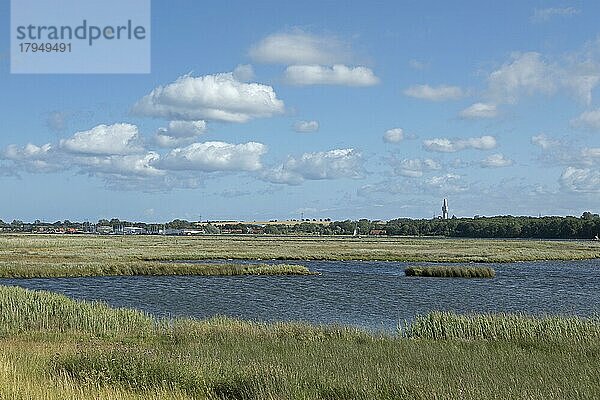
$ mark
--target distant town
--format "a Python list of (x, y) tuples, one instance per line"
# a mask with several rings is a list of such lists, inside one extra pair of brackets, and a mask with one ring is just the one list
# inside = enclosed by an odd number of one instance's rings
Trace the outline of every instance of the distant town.
[(29, 222), (14, 220), (9, 223), (0, 220), (0, 233), (57, 234), (100, 235), (158, 235), (181, 236), (208, 235), (334, 235), (367, 236), (432, 236), (478, 238), (509, 238), (586, 239), (597, 240), (600, 233), (600, 215), (586, 211), (580, 217), (570, 216), (565, 217), (555, 216), (534, 217), (524, 216), (496, 216), (492, 217), (476, 216), (472, 218), (458, 218), (454, 216), (446, 219), (439, 217), (424, 219), (396, 218), (388, 221), (363, 219), (355, 220), (333, 221), (329, 218), (323, 218), (258, 221), (208, 221), (190, 221), (178, 219), (162, 224), (126, 221), (115, 219), (102, 219), (96, 222), (57, 221), (52, 223), (39, 221)]

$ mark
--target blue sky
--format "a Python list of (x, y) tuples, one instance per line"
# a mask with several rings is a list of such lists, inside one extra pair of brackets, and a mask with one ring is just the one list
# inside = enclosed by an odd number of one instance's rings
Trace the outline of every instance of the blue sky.
[[(392, 219), (398, 217), (429, 217), (440, 214), (442, 198), (449, 198), (451, 214), (470, 217), (474, 215), (580, 215), (585, 210), (600, 211), (600, 33), (597, 23), (600, 7), (596, 2), (490, 1), (288, 2), (152, 1), (151, 74), (10, 74), (8, 28), (0, 45), (0, 107), (3, 111), (0, 141), (0, 219), (91, 220), (107, 217), (152, 221), (182, 218), (262, 220), (307, 217)], [(9, 5), (5, 0), (0, 6), (1, 23), (8, 25)]]

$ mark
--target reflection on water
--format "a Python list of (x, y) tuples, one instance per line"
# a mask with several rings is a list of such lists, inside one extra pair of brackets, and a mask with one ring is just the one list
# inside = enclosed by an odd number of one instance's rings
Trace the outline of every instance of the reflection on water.
[(77, 299), (102, 300), (113, 306), (138, 308), (159, 316), (190, 316), (199, 318), (220, 315), (263, 321), (279, 321), (300, 320), (315, 323), (336, 323), (374, 329), (394, 330), (400, 321), (434, 310), (450, 310), (460, 312), (524, 312), (532, 314), (574, 314), (586, 316), (600, 313), (600, 260), (530, 262), (491, 265), (498, 275), (493, 279), (405, 278), (403, 270), (409, 263), (348, 261), (340, 262), (313, 261), (299, 262), (322, 274), (318, 276), (253, 276), (219, 277), (177, 276), (153, 277), (109, 277), (30, 279), (0, 279), (0, 284), (55, 291)]

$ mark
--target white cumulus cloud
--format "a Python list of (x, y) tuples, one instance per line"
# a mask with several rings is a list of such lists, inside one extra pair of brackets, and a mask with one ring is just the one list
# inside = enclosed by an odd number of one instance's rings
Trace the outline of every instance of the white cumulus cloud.
[(60, 147), (68, 152), (75, 153), (97, 155), (122, 155), (138, 153), (144, 150), (137, 126), (131, 124), (121, 123), (110, 125), (99, 125), (89, 130), (75, 133), (71, 138), (60, 140)]
[(460, 112), (459, 115), (461, 118), (470, 119), (495, 118), (498, 114), (496, 104), (484, 103), (479, 102), (473, 104)]
[(258, 43), (251, 47), (249, 54), (251, 58), (258, 62), (289, 65), (324, 64), (328, 65), (347, 62), (350, 58), (349, 47), (333, 36), (322, 35), (320, 36), (297, 30), (296, 31), (287, 33), (278, 33), (267, 36)]
[(443, 175), (430, 177), (425, 180), (417, 186), (423, 193), (436, 193), (443, 194), (464, 192), (468, 190), (468, 184), (465, 183), (460, 175), (449, 173)]
[(159, 165), (162, 169), (171, 170), (205, 171), (205, 172), (224, 171), (255, 171), (262, 168), (261, 160), (261, 156), (266, 153), (267, 148), (263, 143), (251, 142), (240, 144), (233, 144), (224, 142), (212, 141), (214, 142), (193, 143), (186, 147), (173, 149), (163, 157)]
[(456, 86), (442, 85), (435, 87), (425, 84), (423, 85), (415, 85), (404, 90), (404, 94), (408, 96), (424, 100), (433, 101), (440, 101), (455, 100), (464, 96), (464, 92), (461, 88)]
[(170, 121), (166, 130), (170, 136), (175, 137), (190, 137), (197, 136), (201, 135), (206, 132), (207, 126), (205, 121), (200, 120), (198, 121)]
[(205, 133), (207, 128), (206, 122), (202, 120), (198, 121), (170, 121), (167, 127), (159, 129), (154, 138), (154, 142), (160, 147), (164, 147), (169, 148), (186, 146), (197, 140), (197, 137)]
[(4, 151), (0, 152), (0, 159), (9, 160), (13, 162), (13, 172), (18, 172), (18, 170), (23, 170), (34, 173), (39, 172), (53, 172), (64, 169), (57, 154), (55, 147), (49, 143), (39, 146), (29, 143), (22, 147), (12, 144), (8, 145)]
[(436, 152), (443, 152), (448, 153), (455, 152), (466, 149), (488, 150), (497, 147), (497, 142), (494, 136), (487, 135), (479, 137), (463, 139), (455, 139), (455, 140), (444, 138), (437, 138), (425, 140), (423, 142), (423, 146), (426, 150)]
[(263, 177), (266, 180), (274, 183), (295, 184), (299, 184), (306, 180), (321, 180), (347, 178), (360, 178), (363, 174), (363, 162), (362, 155), (354, 149), (336, 149), (324, 152), (319, 152), (305, 153), (298, 157), (290, 156), (285, 162), (278, 166), (270, 169), (264, 172)]
[(498, 153), (492, 154), (487, 157), (480, 162), (481, 166), (485, 168), (494, 168), (507, 167), (513, 165), (513, 160), (506, 158), (503, 154)]
[(312, 120), (308, 121), (297, 121), (294, 125), (294, 130), (299, 133), (309, 133), (318, 131), (319, 127), (319, 125), (318, 121)]
[(123, 155), (100, 156), (84, 157), (75, 157), (72, 162), (80, 166), (82, 170), (92, 174), (112, 174), (119, 175), (123, 177), (128, 176), (145, 176), (152, 177), (165, 175), (166, 172), (158, 169), (156, 165), (160, 159), (160, 155), (155, 152), (149, 152), (145, 154)]
[(516, 53), (512, 55), (512, 59), (490, 74), (488, 78), (489, 88), (491, 96), (499, 101), (513, 103), (517, 101), (520, 96), (525, 95), (531, 95), (540, 93), (545, 94), (553, 93), (557, 88), (557, 74), (554, 67), (552, 66), (542, 58), (541, 54), (533, 52), (526, 53)]
[(233, 73), (233, 77), (237, 80), (241, 82), (247, 82), (253, 79), (255, 75), (254, 72), (252, 65), (248, 64), (242, 64), (244, 65), (239, 65), (234, 69)]
[(383, 138), (384, 142), (389, 143), (397, 143), (401, 142), (404, 138), (405, 137), (404, 132), (402, 128), (393, 128), (388, 130), (384, 133)]
[(578, 168), (570, 166), (565, 169), (560, 178), (560, 183), (562, 187), (568, 191), (579, 193), (600, 193), (600, 170), (588, 168)]
[(370, 68), (359, 66), (353, 67), (340, 64), (336, 64), (330, 67), (319, 65), (292, 65), (286, 68), (284, 75), (284, 81), (289, 84), (302, 86), (305, 85), (333, 85), (356, 86), (372, 86), (378, 84), (379, 80)]
[(403, 159), (397, 163), (394, 168), (394, 172), (399, 175), (413, 178), (420, 177), (426, 172), (433, 171), (441, 169), (441, 164), (435, 160), (429, 159)]
[(196, 77), (186, 75), (167, 85), (157, 87), (137, 102), (133, 108), (133, 112), (139, 115), (167, 118), (173, 120), (213, 120), (229, 122), (245, 122), (253, 118), (273, 116), (284, 112), (284, 104), (282, 100), (278, 99), (275, 92), (271, 86), (255, 83), (244, 83), (235, 78), (232, 72)]

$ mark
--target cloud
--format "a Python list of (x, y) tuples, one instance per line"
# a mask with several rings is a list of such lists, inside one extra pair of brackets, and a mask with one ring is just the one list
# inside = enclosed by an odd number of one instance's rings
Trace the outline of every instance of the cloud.
[(233, 73), (233, 77), (237, 80), (241, 82), (247, 82), (253, 79), (255, 75), (254, 72), (253, 66), (249, 64), (245, 64), (243, 65), (239, 65), (234, 69)]
[(404, 90), (404, 94), (408, 96), (424, 100), (439, 102), (440, 101), (454, 100), (459, 99), (464, 96), (464, 92), (460, 87), (454, 86), (442, 85), (435, 87), (426, 84), (424, 85), (415, 85)]
[(319, 65), (294, 65), (287, 67), (284, 73), (284, 81), (289, 84), (301, 86), (306, 85), (333, 85), (356, 86), (372, 86), (379, 83), (379, 78), (376, 77), (371, 69), (362, 66), (352, 67), (340, 64), (336, 64), (331, 67)]
[(494, 148), (498, 145), (494, 136), (482, 136), (480, 137), (453, 140), (445, 138), (436, 138), (423, 141), (423, 146), (427, 151), (451, 153), (466, 149), (489, 150)]
[(166, 130), (170, 136), (175, 137), (192, 137), (201, 135), (206, 132), (207, 126), (205, 121), (201, 120), (197, 121), (170, 121)]
[(197, 137), (205, 133), (207, 128), (205, 121), (201, 120), (199, 121), (170, 121), (167, 128), (160, 128), (155, 136), (154, 141), (158, 146), (169, 148), (185, 146), (190, 144), (196, 141)]
[(511, 60), (498, 69), (494, 71), (489, 75), (488, 80), (490, 95), (499, 102), (513, 103), (517, 102), (518, 98), (523, 95), (544, 94), (550, 94), (556, 91), (557, 87), (557, 74), (555, 68), (551, 66), (542, 58), (541, 54), (533, 52), (526, 53), (514, 53)]
[(33, 173), (40, 173), (55, 172), (63, 169), (63, 166), (56, 154), (56, 149), (49, 143), (39, 146), (29, 143), (22, 147), (12, 144), (8, 145), (4, 151), (0, 152), (0, 159), (8, 160), (14, 162), (12, 168), (8, 167), (6, 168), (12, 171), (11, 175), (21, 170)]
[(494, 168), (507, 167), (513, 165), (513, 160), (506, 158), (503, 154), (497, 153), (488, 156), (480, 162), (480, 165), (485, 168)]
[(419, 185), (422, 192), (430, 193), (432, 192), (444, 194), (464, 192), (468, 190), (468, 185), (462, 181), (462, 176), (455, 174), (450, 173), (433, 177), (426, 179)]
[(159, 164), (161, 169), (170, 170), (205, 171), (205, 172), (226, 171), (256, 171), (262, 168), (261, 160), (261, 156), (266, 153), (267, 148), (264, 144), (255, 142), (250, 142), (242, 144), (233, 144), (214, 141), (215, 142), (193, 143), (186, 147), (173, 149), (163, 157)]
[(572, 54), (562, 60), (551, 62), (537, 52), (513, 53), (510, 60), (494, 71), (488, 77), (488, 85), (487, 96), (495, 102), (514, 104), (523, 96), (544, 95), (552, 95), (561, 90), (568, 92), (587, 104), (591, 103), (593, 90), (600, 82), (600, 64), (594, 49), (600, 43), (592, 43), (583, 54)]
[(349, 47), (333, 36), (320, 36), (297, 30), (290, 33), (278, 33), (267, 36), (249, 50), (250, 57), (257, 62), (290, 65), (322, 64), (329, 65), (340, 63), (344, 63), (350, 60), (351, 56)]
[(473, 104), (460, 112), (459, 115), (461, 118), (470, 119), (493, 118), (498, 115), (497, 108), (495, 104), (491, 104), (483, 103), (478, 102)]
[(402, 128), (394, 128), (386, 131), (383, 136), (383, 141), (387, 143), (397, 143), (401, 142), (404, 138), (405, 136)]
[(223, 73), (198, 77), (187, 75), (180, 77), (174, 82), (165, 86), (159, 86), (141, 99), (134, 105), (133, 112), (138, 115), (167, 118), (173, 120), (212, 120), (230, 122), (245, 122), (253, 118), (264, 117), (270, 117), (284, 112), (284, 103), (279, 99), (271, 86), (255, 83), (243, 83), (236, 79), (232, 73)]
[[(373, 193), (385, 196), (392, 196), (396, 199), (398, 196), (415, 195), (422, 195), (438, 197), (451, 194), (468, 193), (471, 185), (464, 181), (462, 176), (456, 174), (448, 173), (446, 174), (433, 176), (425, 179), (411, 178), (389, 180), (363, 186), (359, 189), (358, 193), (363, 196), (372, 197)], [(416, 204), (420, 203), (424, 200), (420, 199), (418, 200), (411, 200)], [(438, 208), (436, 199), (436, 210)]]
[(543, 134), (533, 136), (531, 140), (534, 145), (540, 147), (541, 153), (538, 159), (543, 164), (549, 166), (555, 166), (560, 165), (581, 168), (600, 166), (600, 148), (596, 147), (578, 147), (574, 145), (571, 138), (565, 139), (559, 139), (551, 138)]
[(48, 114), (46, 121), (46, 126), (53, 131), (57, 132), (61, 132), (66, 130), (69, 117), (69, 113), (55, 111)]
[(537, 146), (538, 146), (544, 150), (557, 146), (561, 144), (561, 142), (555, 139), (550, 138), (544, 134), (538, 134), (540, 135), (533, 136), (531, 139), (531, 143)]
[(392, 162), (398, 165), (394, 165), (394, 173), (398, 175), (415, 178), (420, 177), (426, 172), (440, 170), (441, 168), (441, 164), (435, 160), (429, 159), (404, 159), (396, 163), (397, 162)]
[(297, 121), (294, 125), (294, 130), (299, 133), (309, 133), (318, 131), (319, 127), (319, 125), (318, 121), (312, 120), (310, 121)]
[(20, 160), (27, 159), (34, 160), (44, 158), (53, 150), (52, 145), (49, 143), (41, 146), (37, 146), (33, 144), (29, 143), (21, 148), (14, 144), (8, 145), (6, 149), (2, 153), (3, 158), (10, 160)]
[(89, 130), (75, 133), (71, 138), (60, 140), (60, 147), (66, 151), (71, 153), (75, 153), (95, 155), (123, 155), (137, 153), (144, 151), (144, 150), (137, 126), (124, 123), (109, 125), (99, 125)]
[(158, 169), (156, 165), (160, 159), (160, 155), (155, 152), (149, 152), (144, 154), (124, 155), (115, 155), (100, 157), (78, 157), (72, 160), (74, 163), (80, 166), (82, 170), (94, 175), (99, 174), (119, 175), (123, 177), (132, 175), (137, 176), (146, 176), (150, 177), (159, 176), (164, 176), (166, 172)]
[(327, 180), (345, 178), (359, 178), (363, 176), (363, 161), (362, 156), (358, 151), (351, 149), (336, 149), (324, 152), (305, 153), (298, 157), (290, 156), (285, 162), (278, 166), (265, 171), (262, 178), (273, 183), (296, 185), (301, 183), (305, 180)]
[(551, 8), (535, 9), (530, 21), (538, 23), (542, 22), (546, 22), (555, 17), (567, 17), (577, 15), (581, 13), (581, 10), (571, 7), (565, 7), (561, 8)]
[(586, 147), (581, 150), (581, 154), (584, 159), (589, 160), (587, 164), (590, 164), (596, 161), (600, 163), (600, 147), (590, 148)]
[(353, 59), (349, 46), (333, 36), (311, 34), (297, 29), (292, 32), (271, 34), (252, 47), (249, 52), (250, 57), (259, 62), (268, 63), (283, 64), (287, 66), (284, 72), (283, 81), (288, 84), (300, 86), (315, 85), (371, 86), (378, 84), (379, 80), (370, 68), (363, 66), (351, 66), (346, 64)]
[[(113, 125), (100, 125), (87, 131), (78, 132), (69, 138), (61, 140), (59, 145), (49, 143), (41, 146), (29, 144), (22, 147), (12, 144), (0, 151), (0, 168), (4, 175), (4, 169), (16, 177), (22, 171), (37, 173), (64, 171), (71, 171), (97, 177), (103, 180), (108, 188), (120, 190), (164, 191), (176, 188), (194, 188), (199, 186), (205, 178), (213, 176), (200, 172), (254, 172), (262, 169), (261, 158), (267, 151), (267, 147), (260, 143), (252, 142), (241, 144), (233, 144), (222, 142), (193, 143), (183, 147), (175, 148), (163, 154), (156, 151), (149, 151), (144, 148), (136, 126), (127, 124), (115, 124)], [(204, 121), (173, 121), (168, 126), (172, 133), (183, 137), (169, 137), (175, 140), (190, 139), (183, 135), (189, 135), (193, 139), (204, 130), (205, 126)]]
[(571, 121), (571, 125), (576, 128), (593, 131), (600, 131), (600, 109), (597, 109), (584, 112), (577, 117)]
[(600, 170), (587, 168), (578, 168), (570, 166), (564, 170), (559, 181), (562, 188), (568, 191), (578, 193), (600, 193)]
[(180, 138), (169, 136), (168, 134), (164, 134), (162, 130), (159, 130), (156, 134), (154, 138), (154, 144), (159, 147), (164, 148), (168, 148), (183, 147), (193, 143), (197, 139), (194, 137), (184, 137)]

